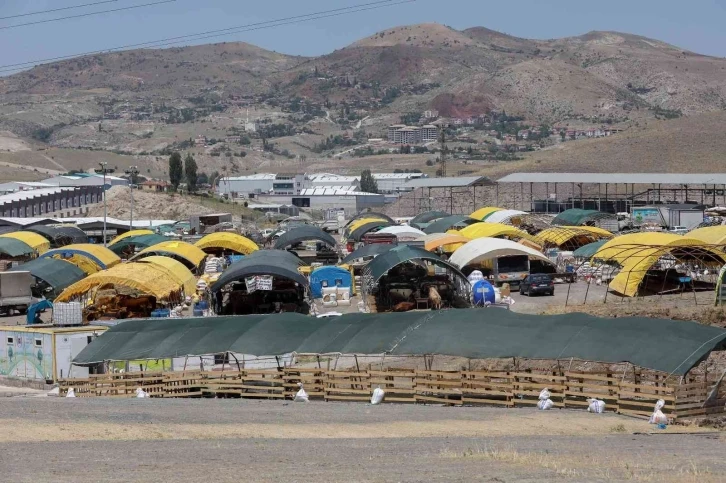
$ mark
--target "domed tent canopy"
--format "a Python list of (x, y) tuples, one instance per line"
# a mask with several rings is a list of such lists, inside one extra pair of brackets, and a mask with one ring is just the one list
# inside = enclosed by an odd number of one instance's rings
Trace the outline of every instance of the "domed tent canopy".
[(375, 217), (371, 217), (369, 218), (360, 218), (354, 221), (345, 227), (343, 234), (343, 239), (350, 238), (351, 233), (360, 227), (370, 223), (376, 223), (382, 226), (389, 226), (395, 224), (384, 219)]
[(619, 236), (607, 242), (593, 255), (593, 259), (615, 262), (621, 266), (621, 270), (609, 285), (610, 289), (623, 295), (631, 297), (637, 295), (641, 284), (648, 273), (659, 259), (667, 255), (674, 258), (680, 262), (691, 261), (703, 266), (716, 268), (721, 266), (726, 258), (726, 254), (717, 247), (693, 238), (668, 233), (656, 232), (643, 232)]
[(437, 233), (425, 235), (418, 240), (424, 242), (424, 248), (428, 251), (435, 251), (440, 248), (446, 253), (450, 253), (454, 251), (465, 243), (471, 240), (457, 232), (458, 233)]
[(110, 250), (101, 245), (91, 244), (74, 244), (50, 250), (43, 254), (40, 258), (53, 258), (65, 260), (73, 264), (82, 269), (85, 273), (89, 274), (112, 267), (120, 263), (121, 259), (114, 253)]
[(81, 269), (66, 261), (52, 258), (42, 258), (33, 260), (29, 262), (10, 269), (9, 271), (28, 271), (37, 279), (45, 283), (51, 290), (36, 295), (43, 295), (48, 299), (53, 299), (67, 287), (85, 278), (86, 274)]
[(121, 240), (115, 241), (107, 246), (108, 248), (119, 255), (132, 248), (137, 249), (144, 249), (157, 244), (169, 241), (169, 238), (156, 234), (148, 234), (146, 235), (135, 235), (127, 237)]
[(58, 297), (57, 301), (65, 302), (84, 295), (95, 289), (106, 286), (125, 287), (132, 289), (142, 294), (155, 297), (158, 302), (176, 301), (181, 299), (182, 284), (169, 274), (168, 270), (150, 263), (124, 263), (107, 270), (100, 271), (67, 287)]
[(0, 255), (4, 255), (10, 258), (24, 257), (33, 256), (36, 252), (33, 248), (26, 243), (17, 239), (6, 237), (0, 237)]
[(615, 218), (615, 215), (594, 210), (574, 209), (568, 209), (558, 214), (552, 221), (551, 225), (568, 226), (577, 226), (594, 224), (601, 220)]
[(409, 225), (419, 228), (423, 228), (420, 226), (428, 224), (437, 219), (447, 217), (451, 215), (447, 212), (439, 211), (429, 211), (420, 214), (411, 219)]
[(461, 272), (457, 266), (443, 260), (436, 255), (423, 249), (406, 245), (399, 245), (385, 253), (381, 254), (366, 265), (363, 270), (365, 283), (371, 288), (391, 269), (403, 263), (414, 260), (428, 261), (433, 264), (450, 270), (459, 281), (464, 281), (468, 286), (468, 281), (465, 275)]
[(256, 252), (229, 266), (220, 276), (210, 289), (214, 292), (218, 292), (227, 285), (233, 282), (244, 281), (246, 277), (258, 275), (270, 275), (285, 278), (296, 282), (305, 288), (309, 287), (308, 279), (299, 272), (298, 268), (305, 264), (296, 256), (284, 250), (265, 250)]
[(146, 229), (140, 229), (136, 230), (131, 230), (121, 234), (117, 236), (108, 243), (109, 246), (119, 242), (129, 237), (132, 237), (144, 235), (150, 235), (154, 234), (154, 231)]
[(346, 227), (350, 225), (354, 222), (360, 219), (378, 219), (387, 221), (392, 224), (396, 222), (389, 216), (383, 213), (375, 212), (369, 211), (371, 212), (361, 212), (353, 217), (346, 223)]
[(370, 245), (365, 245), (357, 249), (351, 253), (342, 260), (342, 263), (346, 264), (354, 262), (354, 261), (368, 257), (375, 257), (390, 250), (397, 245), (392, 244), (368, 244)]
[(238, 254), (247, 255), (260, 249), (255, 242), (249, 239), (236, 233), (224, 232), (217, 232), (205, 236), (194, 244), (207, 253), (211, 253), (224, 250), (232, 251)]
[(351, 231), (347, 238), (357, 241), (361, 241), (364, 235), (372, 231), (377, 230), (391, 226), (390, 223), (381, 220), (371, 221), (364, 224), (356, 227), (355, 230)]
[(53, 248), (61, 247), (72, 244), (77, 244), (88, 243), (88, 236), (79, 228), (72, 225), (37, 225), (27, 228), (27, 231), (37, 233), (45, 237), (50, 243)]
[(470, 217), (483, 221), (487, 219), (487, 217), (494, 213), (498, 211), (502, 211), (502, 208), (494, 207), (484, 207), (477, 210), (470, 215)]
[(578, 258), (591, 259), (599, 249), (609, 241), (604, 239), (583, 246), (577, 249), (573, 253), (573, 257)]
[(323, 287), (347, 287), (351, 295), (352, 293), (352, 277), (350, 271), (337, 266), (323, 266), (313, 270), (310, 276), (310, 283), (311, 293), (313, 298), (323, 298)]
[(458, 230), (458, 234), (473, 239), (485, 237), (508, 237), (518, 239), (530, 239), (534, 238), (527, 233), (512, 226), (499, 223), (479, 222)]
[(37, 254), (42, 254), (50, 248), (50, 242), (44, 237), (36, 233), (25, 231), (19, 231), (0, 235), (0, 238), (8, 238), (21, 241), (31, 247)]
[(337, 244), (334, 238), (329, 234), (318, 227), (310, 225), (303, 225), (287, 231), (278, 238), (275, 243), (274, 248), (278, 250), (282, 250), (301, 242), (311, 240), (319, 241), (327, 245), (332, 248), (335, 248)]
[(544, 247), (558, 247), (563, 250), (574, 250), (590, 243), (603, 239), (608, 239), (613, 238), (613, 234), (607, 231), (595, 227), (585, 226), (579, 226), (575, 227), (567, 226), (559, 226), (546, 229), (539, 233), (534, 237), (534, 241)]
[(719, 225), (715, 226), (711, 226), (694, 229), (686, 234), (686, 237), (699, 240), (707, 244), (714, 245), (726, 246), (726, 225)]
[(423, 231), (427, 234), (440, 233), (444, 233), (448, 230), (455, 227), (464, 227), (475, 223), (479, 223), (480, 221), (465, 215), (453, 215), (438, 219), (424, 228)]
[(167, 241), (153, 245), (143, 250), (129, 260), (136, 261), (147, 256), (154, 255), (171, 256), (180, 260), (192, 271), (196, 270), (201, 264), (207, 255), (199, 248), (191, 244), (182, 241), (172, 240)]
[(145, 263), (152, 264), (162, 269), (175, 281), (183, 288), (186, 295), (190, 295), (196, 292), (196, 287), (197, 279), (185, 265), (178, 261), (172, 258), (163, 256), (149, 256), (139, 260), (138, 263)]
[(385, 227), (378, 231), (378, 233), (387, 234), (391, 234), (396, 235), (399, 241), (402, 240), (406, 241), (414, 240), (426, 234), (422, 231), (410, 226), (393, 225)]
[(496, 258), (517, 255), (526, 255), (533, 259), (540, 260), (547, 263), (552, 263), (544, 254), (521, 244), (508, 240), (493, 238), (481, 238), (471, 241), (464, 245), (453, 253), (450, 259), (450, 263), (460, 268), (473, 264)]
[(485, 218), (485, 221), (489, 223), (515, 224), (519, 225), (521, 222), (521, 218), (527, 214), (526, 212), (518, 210), (499, 210), (492, 213)]

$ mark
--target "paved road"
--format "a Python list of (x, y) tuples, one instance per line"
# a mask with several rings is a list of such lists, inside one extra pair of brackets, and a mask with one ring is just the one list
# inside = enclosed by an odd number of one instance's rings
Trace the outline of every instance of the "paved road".
[(413, 481), (548, 481), (552, 479), (578, 481), (722, 481), (726, 478), (725, 441), (718, 432), (705, 435), (675, 434), (684, 427), (672, 427), (655, 435), (633, 434), (652, 430), (648, 423), (611, 414), (594, 415), (579, 411), (540, 411), (525, 409), (469, 408), (398, 405), (369, 406), (362, 403), (297, 403), (277, 401), (12, 398), (3, 402), (0, 438), (0, 468), (16, 482), (69, 481)]

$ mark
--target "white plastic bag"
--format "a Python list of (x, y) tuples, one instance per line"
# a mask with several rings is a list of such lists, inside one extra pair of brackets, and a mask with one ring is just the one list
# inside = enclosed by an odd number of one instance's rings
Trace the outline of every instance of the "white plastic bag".
[(307, 402), (309, 401), (309, 397), (307, 393), (304, 389), (302, 383), (298, 383), (299, 390), (296, 394), (294, 398), (294, 402)]
[(49, 396), (54, 397), (58, 397), (60, 394), (60, 388), (58, 387), (54, 387), (54, 388), (50, 390), (47, 394)]
[(537, 404), (537, 408), (540, 410), (547, 410), (551, 409), (554, 405), (554, 402), (550, 399), (540, 399)]
[(65, 397), (70, 398), (74, 398), (76, 397), (75, 393), (74, 388), (69, 388), (67, 393)]
[(147, 398), (149, 397), (148, 393), (143, 390), (143, 389), (139, 387), (139, 388), (136, 389), (135, 394), (136, 394), (136, 398)]
[(657, 401), (655, 406), (654, 411), (649, 421), (650, 424), (668, 424), (668, 418), (661, 410), (665, 405), (665, 401), (661, 399)]
[(539, 396), (539, 400), (545, 400), (550, 399), (551, 395), (551, 394), (548, 389), (549, 388), (545, 388), (540, 392)]
[(385, 395), (385, 391), (378, 386), (373, 392), (371, 400), (371, 405), (376, 405), (380, 404), (383, 400)]
[(600, 414), (604, 413), (605, 407), (606, 405), (604, 401), (591, 398), (586, 400), (589, 404), (588, 408), (588, 412), (597, 413), (595, 414)]

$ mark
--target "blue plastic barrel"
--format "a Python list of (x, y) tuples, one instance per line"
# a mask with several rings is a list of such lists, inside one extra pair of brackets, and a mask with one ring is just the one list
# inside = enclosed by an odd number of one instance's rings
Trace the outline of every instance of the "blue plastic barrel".
[(196, 308), (194, 308), (193, 311), (193, 316), (198, 317), (204, 316), (203, 315), (203, 310)]
[(154, 318), (162, 318), (169, 317), (170, 315), (170, 309), (157, 309), (151, 312), (151, 317)]
[(196, 309), (205, 310), (209, 309), (209, 304), (207, 300), (200, 300), (200, 301), (196, 303), (194, 308)]
[(496, 295), (494, 289), (494, 288), (490, 282), (486, 280), (480, 280), (476, 282), (472, 285), (473, 293), (473, 297), (474, 305), (479, 306), (485, 305), (486, 303), (495, 304)]

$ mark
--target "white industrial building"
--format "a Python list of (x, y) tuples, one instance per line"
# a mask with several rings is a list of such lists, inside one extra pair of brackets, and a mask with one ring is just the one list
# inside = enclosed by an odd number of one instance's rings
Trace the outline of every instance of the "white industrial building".
[(389, 194), (393, 194), (401, 192), (409, 191), (412, 189), (406, 185), (410, 180), (424, 178), (428, 176), (423, 173), (373, 173), (373, 177), (376, 181), (379, 193)]
[(43, 184), (60, 187), (102, 186), (104, 183), (104, 179), (107, 187), (121, 185), (126, 186), (130, 183), (126, 179), (106, 174), (105, 179), (103, 175), (87, 173), (78, 173), (71, 175), (60, 175), (49, 178), (42, 181)]
[(0, 183), (0, 195), (19, 192), (19, 191), (23, 191), (34, 190), (44, 188), (53, 188), (58, 186), (50, 184), (41, 182), (9, 182), (5, 183)]
[(306, 177), (304, 174), (266, 173), (260, 173), (246, 176), (220, 178), (217, 189), (220, 195), (225, 194), (233, 198), (255, 198), (262, 194), (269, 195), (291, 195), (298, 194), (306, 185)]
[(292, 196), (260, 195), (259, 200), (268, 203), (291, 204), (300, 208), (310, 210), (329, 210), (344, 211), (346, 216), (352, 216), (367, 208), (377, 208), (385, 205), (385, 196), (381, 194), (375, 194), (356, 191), (354, 187), (333, 187), (331, 188), (309, 188), (301, 190), (299, 194)]
[(308, 174), (307, 177), (309, 184), (306, 188), (333, 187), (337, 187), (341, 186), (346, 187), (355, 187), (357, 190), (360, 186), (360, 176), (346, 176), (328, 173), (316, 173), (314, 174)]

